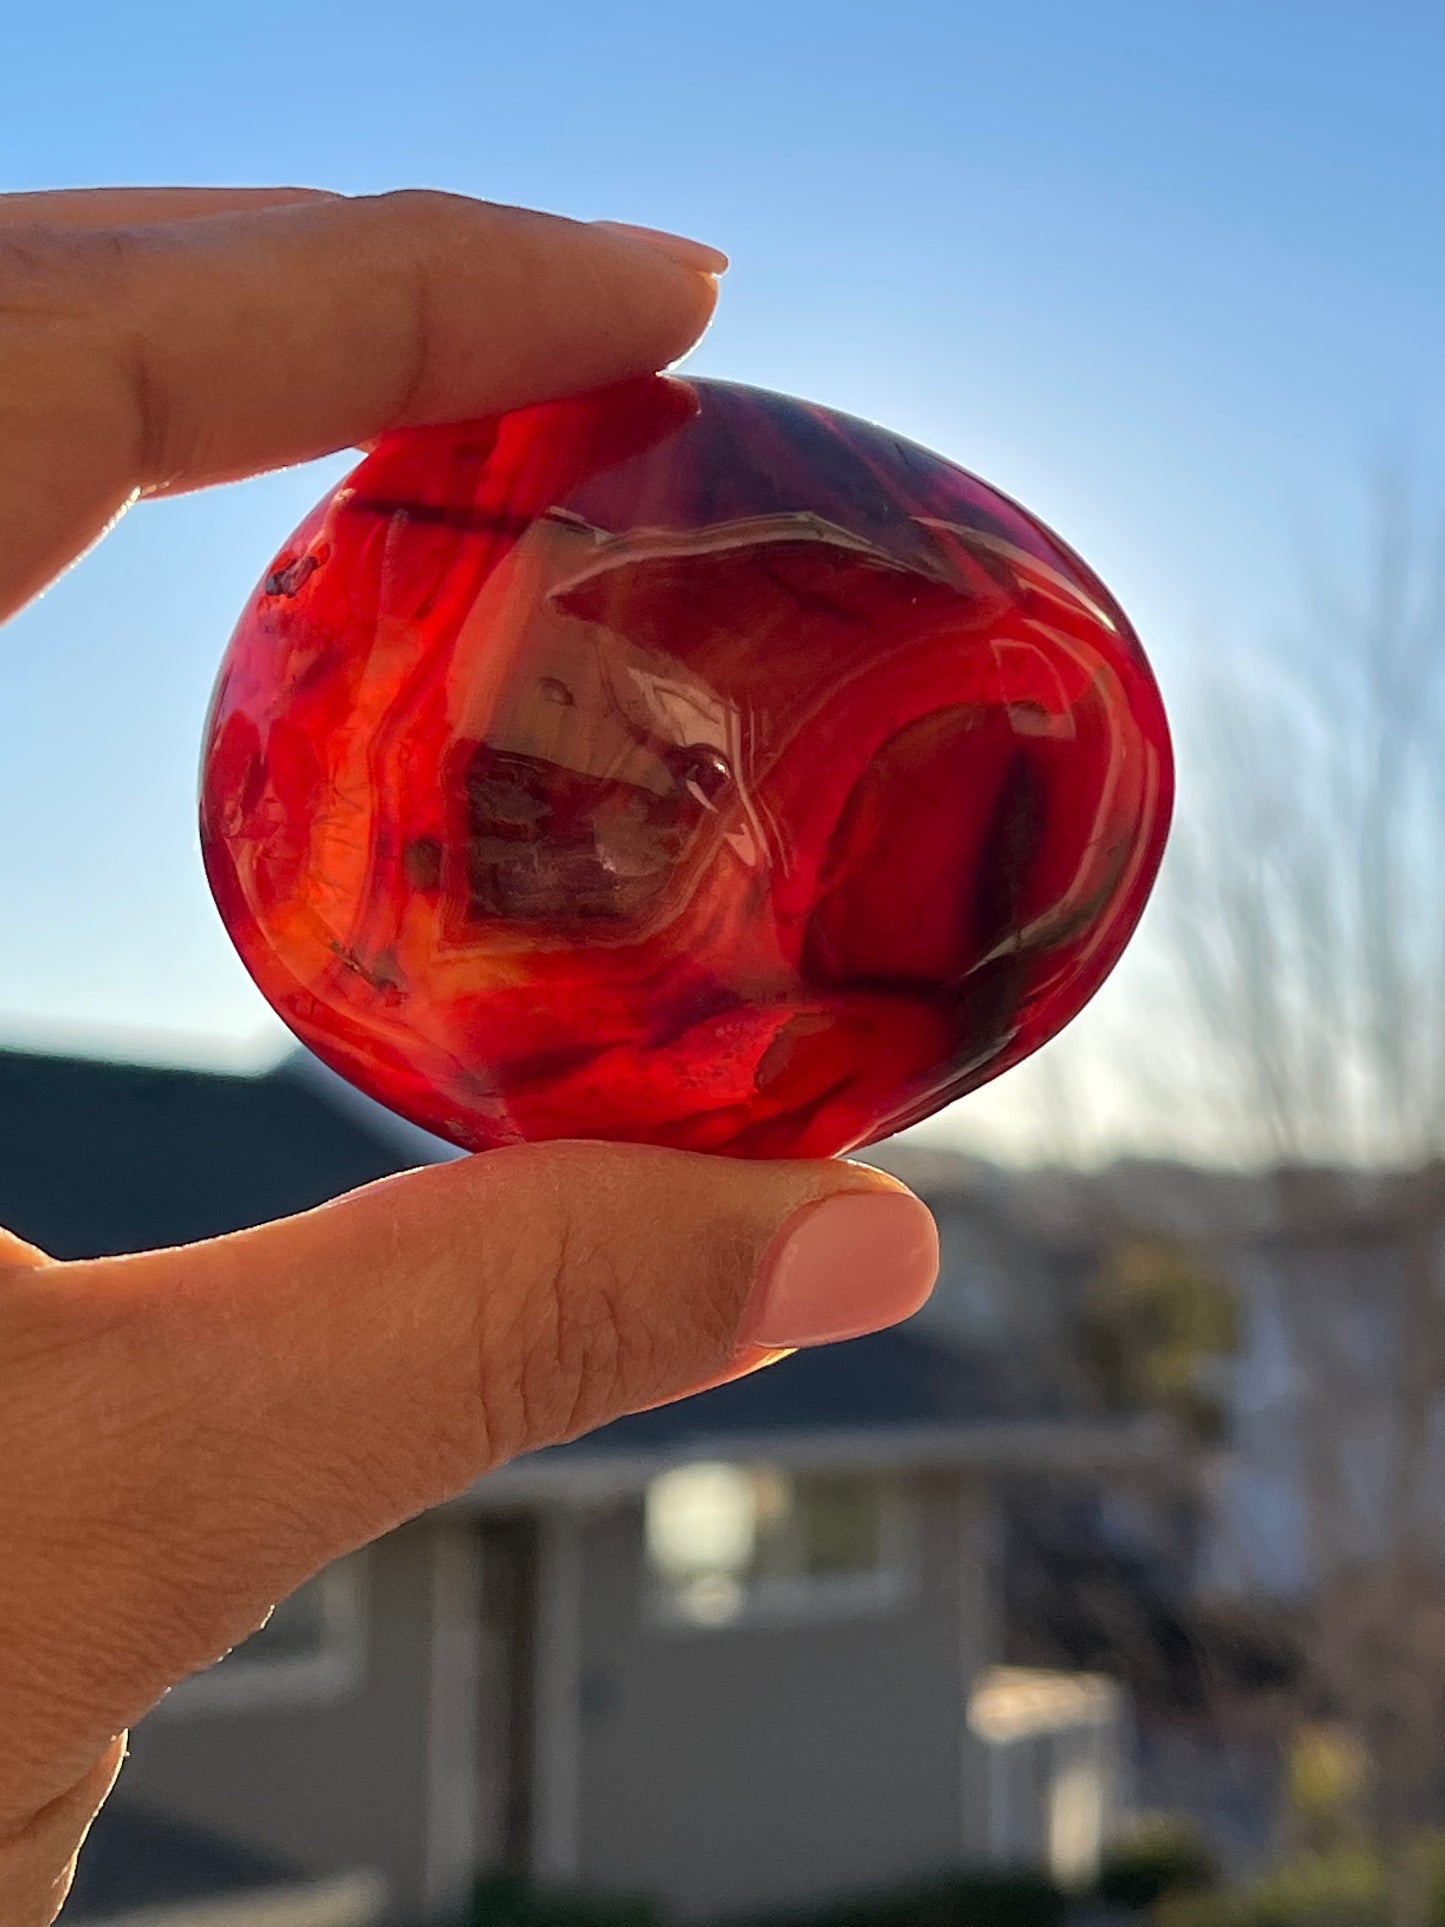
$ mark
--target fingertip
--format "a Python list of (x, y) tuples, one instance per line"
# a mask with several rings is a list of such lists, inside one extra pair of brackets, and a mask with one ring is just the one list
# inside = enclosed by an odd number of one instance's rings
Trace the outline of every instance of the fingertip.
[(642, 273), (655, 318), (664, 330), (652, 357), (656, 370), (670, 367), (692, 350), (711, 324), (719, 299), (719, 275), (727, 265), (727, 257), (700, 243), (618, 223), (602, 221), (574, 225), (587, 235), (589, 247), (601, 242), (618, 261), (625, 263), (630, 278)]
[(682, 266), (715, 278), (726, 272), (730, 264), (729, 258), (724, 252), (709, 245), (665, 230), (602, 219), (591, 224), (594, 228), (631, 239)]
[(913, 1316), (930, 1296), (940, 1268), (937, 1224), (924, 1204), (904, 1188), (854, 1187), (812, 1200), (787, 1218), (764, 1256), (739, 1338), (749, 1347), (780, 1350), (828, 1343), (872, 1333)]
[(569, 217), (425, 189), (404, 189), (371, 198), (357, 217), (385, 253), (409, 263), (403, 283), (410, 290), (425, 287), (425, 328), (409, 330), (411, 342), (425, 347), (419, 364), (409, 369), (403, 406), (389, 413), (388, 427), (424, 425), (494, 413), (636, 378), (669, 367), (694, 348), (712, 320), (718, 293), (717, 276), (629, 233)]

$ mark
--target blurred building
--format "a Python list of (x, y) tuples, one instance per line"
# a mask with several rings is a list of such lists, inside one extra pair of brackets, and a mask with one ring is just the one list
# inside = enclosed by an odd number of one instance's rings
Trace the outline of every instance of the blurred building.
[[(160, 1927), (338, 1927), (458, 1918), (478, 1877), (501, 1870), (548, 1888), (652, 1895), (678, 1920), (719, 1917), (922, 1877), (968, 1861), (1022, 1859), (1085, 1877), (1123, 1806), (1125, 1705), (1103, 1682), (1005, 1670), (1000, 1494), (1026, 1474), (1087, 1483), (1132, 1466), (1157, 1442), (1120, 1423), (1073, 1418), (1021, 1334), (1046, 1313), (1050, 1284), (1024, 1239), (991, 1209), (970, 1210), (957, 1159), (918, 1183), (939, 1198), (951, 1259), (931, 1323), (801, 1355), (767, 1372), (506, 1466), (463, 1496), (321, 1574), (221, 1665), (179, 1687), (139, 1729), (119, 1788), (87, 1847), (69, 1917)], [(0, 1052), (0, 1221), (60, 1256), (169, 1245), (276, 1216), (421, 1160), (454, 1155), (299, 1057), (264, 1077), (244, 1078)]]

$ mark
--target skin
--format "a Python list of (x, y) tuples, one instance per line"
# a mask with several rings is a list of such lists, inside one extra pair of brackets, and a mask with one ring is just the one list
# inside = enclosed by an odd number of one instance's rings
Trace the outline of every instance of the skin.
[[(782, 1354), (747, 1342), (755, 1281), (786, 1220), (835, 1193), (892, 1187), (881, 1175), (838, 1162), (750, 1165), (630, 1146), (578, 1143), (518, 1148), (406, 1174), (287, 1221), (185, 1248), (67, 1264), (0, 1232), (0, 1927), (44, 1927), (61, 1907), (82, 1837), (120, 1768), (127, 1729), (174, 1684), (256, 1629), (272, 1605), (328, 1562), (458, 1491), (506, 1458), (750, 1370)], [(141, 497), (204, 487), (359, 444), (394, 426), (468, 418), (654, 371), (688, 350), (710, 319), (721, 258), (506, 207), (417, 192), (353, 200), (296, 190), (143, 190), (0, 196), (0, 621), (36, 595)], [(877, 1325), (912, 1311), (922, 1292), (878, 1280)]]

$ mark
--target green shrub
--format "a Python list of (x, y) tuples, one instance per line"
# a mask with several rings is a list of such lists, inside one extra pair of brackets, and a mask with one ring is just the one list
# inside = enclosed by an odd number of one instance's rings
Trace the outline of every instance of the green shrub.
[(1098, 1900), (1105, 1906), (1140, 1912), (1171, 1896), (1199, 1893), (1218, 1886), (1219, 1871), (1214, 1855), (1200, 1832), (1188, 1822), (1168, 1815), (1141, 1820), (1132, 1831), (1107, 1850), (1100, 1868), (1096, 1891)]
[(1066, 1912), (1065, 1895), (1044, 1875), (1026, 1871), (969, 1869), (926, 1883), (893, 1891), (856, 1896), (796, 1912), (732, 1924), (736, 1927), (1060, 1927)]
[(662, 1927), (663, 1916), (655, 1904), (646, 1899), (540, 1891), (503, 1875), (480, 1882), (458, 1927)]
[(1273, 1871), (1248, 1884), (1225, 1892), (1184, 1897), (1164, 1902), (1157, 1913), (1159, 1927), (1385, 1927), (1384, 1885), (1378, 1860), (1364, 1851), (1305, 1857)]
[[(1155, 1915), (1159, 1927), (1392, 1927), (1386, 1871), (1378, 1854), (1364, 1847), (1334, 1852), (1304, 1856), (1236, 1889), (1164, 1900)], [(1413, 1857), (1427, 1927), (1445, 1927), (1445, 1838), (1430, 1835), (1417, 1843)]]

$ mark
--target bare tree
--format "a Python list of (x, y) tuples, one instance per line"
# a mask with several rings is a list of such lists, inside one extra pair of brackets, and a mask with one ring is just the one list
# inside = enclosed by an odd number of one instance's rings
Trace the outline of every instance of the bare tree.
[(1368, 1825), (1389, 1866), (1395, 1927), (1417, 1927), (1425, 1902), (1411, 1844), (1422, 1828), (1445, 1822), (1445, 650), (1445, 526), (1427, 530), (1403, 485), (1382, 482), (1374, 494), (1368, 567), (1358, 588), (1320, 587), (1289, 667), (1225, 664), (1186, 722), (1182, 820), (1170, 861), (1162, 923), (1196, 1082), (1178, 1095), (1245, 1159), (1270, 1168), (1275, 1189), (1274, 1230), (1248, 1254), (1249, 1292), (1285, 1335), (1289, 1366), (1281, 1390), (1301, 1524), (1308, 1715), (1342, 1720), (1361, 1740), (1369, 1765)]
[(1186, 994), (1182, 1013), (1214, 1084), (1194, 1096), (1210, 1107), (1232, 1104), (1229, 1135), (1242, 1152), (1277, 1163), (1329, 1161), (1400, 1168), (1445, 1151), (1445, 523), (1427, 532), (1403, 484), (1387, 479), (1376, 488), (1364, 585), (1317, 584), (1289, 658), (1225, 659), (1183, 709), (1182, 804), (1165, 883), (1163, 929)]

